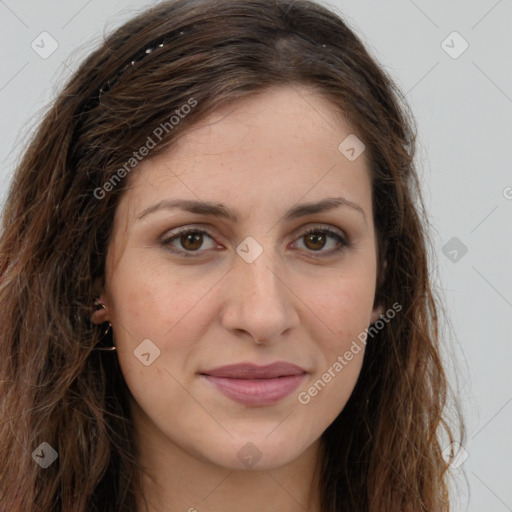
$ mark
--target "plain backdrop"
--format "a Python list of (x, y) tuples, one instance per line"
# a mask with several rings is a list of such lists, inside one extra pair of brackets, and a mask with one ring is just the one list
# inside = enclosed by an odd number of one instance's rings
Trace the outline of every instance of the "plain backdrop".
[[(417, 121), (419, 134), (418, 159), (426, 202), (433, 227), (435, 258), (433, 264), (440, 292), (444, 295), (453, 331), (451, 344), (459, 376), (459, 392), (465, 407), (467, 423), (466, 460), (452, 471), (459, 483), (456, 510), (495, 512), (512, 511), (512, 338), (510, 331), (512, 316), (512, 24), (512, 0), (477, 0), (436, 2), (432, 0), (333, 0), (329, 5), (336, 9), (362, 38), (369, 49), (404, 91)], [(56, 94), (84, 56), (108, 33), (151, 3), (142, 1), (88, 0), (48, 0), (41, 2), (26, 0), (0, 0), (0, 112), (0, 199), (2, 203), (17, 160), (22, 152), (24, 135), (40, 121), (41, 111)]]

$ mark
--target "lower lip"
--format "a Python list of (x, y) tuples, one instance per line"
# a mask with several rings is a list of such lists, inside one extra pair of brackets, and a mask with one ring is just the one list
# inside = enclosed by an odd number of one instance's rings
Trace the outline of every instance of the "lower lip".
[(305, 378), (306, 374), (298, 374), (300, 375), (285, 376), (276, 378), (264, 379), (236, 379), (203, 375), (209, 381), (222, 393), (229, 398), (241, 404), (252, 406), (261, 406), (273, 404), (279, 401), (293, 392)]

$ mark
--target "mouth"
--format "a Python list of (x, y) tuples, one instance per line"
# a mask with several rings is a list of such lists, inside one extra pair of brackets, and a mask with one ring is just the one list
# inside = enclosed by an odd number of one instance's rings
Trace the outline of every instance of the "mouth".
[(304, 369), (296, 365), (284, 362), (277, 362), (269, 365), (263, 366), (246, 363), (224, 366), (200, 373), (201, 376), (225, 396), (236, 402), (249, 406), (261, 406), (275, 404), (293, 392), (305, 378), (308, 372)]

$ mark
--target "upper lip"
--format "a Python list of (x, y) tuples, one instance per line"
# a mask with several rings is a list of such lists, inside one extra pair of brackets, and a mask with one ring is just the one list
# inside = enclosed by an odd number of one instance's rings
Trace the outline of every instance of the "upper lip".
[(288, 376), (298, 375), (308, 373), (305, 369), (293, 364), (279, 361), (268, 365), (260, 366), (250, 363), (245, 363), (226, 365), (202, 372), (201, 374), (210, 376), (237, 379), (267, 379)]

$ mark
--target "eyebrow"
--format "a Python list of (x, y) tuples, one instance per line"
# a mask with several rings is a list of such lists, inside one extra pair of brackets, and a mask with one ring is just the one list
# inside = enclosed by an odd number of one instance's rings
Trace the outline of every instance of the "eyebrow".
[[(177, 199), (173, 200), (165, 199), (143, 210), (137, 217), (137, 221), (140, 220), (150, 214), (163, 209), (170, 209), (179, 208), (192, 213), (211, 216), (237, 222), (238, 218), (237, 214), (221, 203)], [(331, 210), (341, 206), (345, 206), (359, 212), (367, 223), (367, 221), (365, 213), (361, 206), (343, 197), (332, 197), (316, 202), (305, 203), (294, 206), (288, 210), (284, 216), (285, 221), (291, 220), (306, 216)]]

